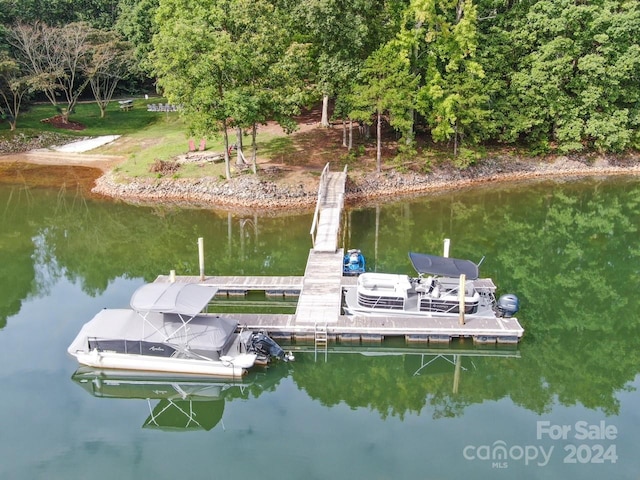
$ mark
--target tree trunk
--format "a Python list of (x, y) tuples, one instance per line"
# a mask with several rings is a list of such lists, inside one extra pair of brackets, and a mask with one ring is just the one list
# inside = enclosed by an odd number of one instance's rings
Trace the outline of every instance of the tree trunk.
[(257, 144), (256, 140), (257, 132), (257, 125), (254, 123), (252, 127), (252, 158), (251, 160), (253, 172), (255, 175), (257, 172)]
[(454, 125), (454, 157), (457, 157), (458, 143), (458, 136), (457, 129), (457, 125), (458, 124)]
[(380, 173), (381, 171), (381, 130), (382, 118), (381, 113), (382, 112), (378, 111), (377, 116), (377, 145), (376, 162), (377, 172)]
[(408, 147), (412, 143), (415, 136), (415, 115), (416, 117), (415, 109), (411, 109), (411, 114), (412, 122), (405, 139), (405, 143)]
[(371, 127), (368, 123), (364, 123), (363, 126), (363, 134), (365, 139), (368, 140), (371, 138), (371, 134), (370, 127)]
[(351, 119), (349, 119), (349, 127), (348, 146), (348, 150), (351, 151), (353, 147), (353, 120)]
[(346, 148), (347, 146), (347, 133), (346, 122), (344, 118), (342, 121), (342, 134), (343, 132), (342, 139), (342, 146)]
[(237, 127), (236, 133), (237, 141), (237, 146), (241, 149), (243, 149), (243, 132), (242, 127)]
[(330, 126), (328, 118), (328, 111), (329, 97), (327, 94), (323, 95), (322, 106), (321, 126), (324, 127), (328, 127)]
[(224, 148), (225, 170), (225, 175), (227, 180), (231, 179), (230, 163), (229, 146), (229, 140), (226, 121), (223, 121), (223, 130)]
[(242, 135), (242, 128), (237, 126), (236, 133), (236, 165), (241, 166), (247, 165), (242, 154), (243, 150)]

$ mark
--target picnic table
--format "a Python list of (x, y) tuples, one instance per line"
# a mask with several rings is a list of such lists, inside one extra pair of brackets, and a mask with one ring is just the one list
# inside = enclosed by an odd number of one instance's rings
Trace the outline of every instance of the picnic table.
[(133, 109), (133, 100), (123, 100), (118, 102), (120, 106), (121, 109), (125, 111), (129, 111), (132, 107)]

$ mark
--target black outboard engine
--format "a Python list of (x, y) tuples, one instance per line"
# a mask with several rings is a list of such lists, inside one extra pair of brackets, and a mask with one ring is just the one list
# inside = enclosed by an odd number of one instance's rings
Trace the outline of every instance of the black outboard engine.
[(519, 300), (517, 296), (513, 294), (506, 294), (501, 296), (498, 300), (496, 308), (498, 315), (507, 318), (509, 318), (516, 314), (519, 310)]
[(261, 332), (254, 332), (248, 340), (247, 345), (249, 351), (264, 355), (267, 357), (276, 357), (285, 361), (289, 361), (293, 359), (291, 354), (286, 354), (282, 348), (272, 339), (267, 335)]

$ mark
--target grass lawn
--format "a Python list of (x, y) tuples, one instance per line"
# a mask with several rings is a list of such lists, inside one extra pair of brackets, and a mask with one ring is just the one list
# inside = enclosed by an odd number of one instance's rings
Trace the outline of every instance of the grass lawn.
[[(125, 112), (115, 100), (109, 104), (104, 118), (100, 118), (100, 111), (95, 102), (80, 102), (69, 117), (69, 121), (84, 126), (82, 130), (62, 129), (43, 121), (59, 114), (58, 110), (50, 104), (37, 104), (22, 112), (19, 117), (16, 132), (11, 132), (7, 123), (0, 123), (0, 140), (22, 135), (28, 138), (37, 136), (43, 132), (55, 133), (56, 137), (63, 136), (70, 142), (75, 138), (93, 137), (107, 135), (121, 135), (122, 137), (113, 143), (91, 151), (91, 153), (124, 156), (128, 159), (117, 168), (116, 172), (131, 177), (156, 177), (160, 175), (150, 171), (150, 167), (158, 160), (168, 161), (189, 151), (189, 142), (188, 127), (178, 112), (153, 112), (147, 110), (147, 105), (154, 103), (166, 103), (164, 98), (152, 98), (148, 99), (134, 99), (132, 109)], [(257, 139), (259, 150), (263, 158), (279, 160), (295, 153), (295, 147), (291, 138), (269, 131), (259, 132)], [(224, 161), (202, 165), (190, 164), (182, 166), (175, 177), (224, 176)], [(224, 151), (222, 135), (206, 138), (206, 152), (220, 153)], [(245, 155), (249, 155), (250, 136), (246, 138)], [(230, 143), (236, 142), (234, 132), (230, 131)], [(196, 148), (199, 148), (200, 138), (193, 138)]]
[[(224, 161), (190, 163), (184, 164), (174, 173), (167, 171), (158, 173), (151, 170), (158, 161), (170, 161), (189, 152), (189, 128), (179, 112), (148, 112), (147, 105), (154, 103), (166, 103), (165, 99), (157, 97), (148, 99), (133, 98), (133, 108), (127, 111), (122, 110), (116, 100), (111, 102), (104, 118), (100, 118), (100, 111), (95, 102), (80, 103), (68, 119), (85, 127), (81, 130), (67, 130), (41, 121), (58, 115), (56, 108), (48, 104), (35, 105), (20, 115), (16, 132), (10, 132), (7, 122), (0, 123), (0, 144), (6, 139), (26, 137), (20, 144), (27, 142), (31, 138), (43, 139), (42, 133), (50, 133), (49, 145), (70, 142), (75, 138), (92, 137), (107, 135), (122, 135), (117, 141), (94, 150), (89, 153), (121, 156), (127, 159), (114, 168), (114, 173), (124, 181), (128, 178), (199, 178), (203, 177), (226, 178)], [(289, 136), (273, 123), (257, 127), (258, 171), (268, 170), (270, 180), (299, 181), (297, 175), (317, 175), (327, 163), (332, 163), (332, 169), (341, 169), (348, 164), (350, 171), (373, 171), (375, 167), (375, 139), (359, 137), (354, 142), (356, 154), (348, 155), (342, 144), (342, 129), (338, 127), (330, 128), (317, 128), (320, 111), (316, 109), (304, 112), (298, 119), (299, 130)], [(206, 138), (206, 154), (222, 154), (224, 150), (222, 134)], [(395, 139), (384, 144), (383, 159), (391, 159), (395, 154)], [(248, 161), (251, 154), (251, 138), (249, 134), (244, 140), (245, 154)], [(231, 161), (232, 176), (237, 176), (240, 172), (234, 168), (235, 154)], [(235, 131), (229, 130), (229, 142), (236, 143)], [(193, 140), (197, 150), (201, 139), (196, 136)], [(251, 169), (243, 169), (242, 174), (249, 174)]]

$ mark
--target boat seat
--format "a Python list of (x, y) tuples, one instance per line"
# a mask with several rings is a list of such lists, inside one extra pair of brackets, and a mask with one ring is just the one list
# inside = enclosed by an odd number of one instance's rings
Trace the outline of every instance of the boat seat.
[(424, 279), (416, 279), (415, 291), (419, 293), (427, 294), (431, 293), (434, 288), (436, 283), (432, 276)]

